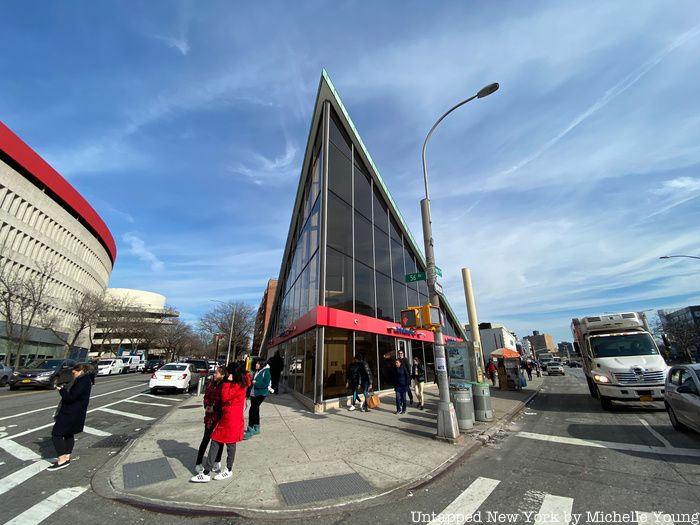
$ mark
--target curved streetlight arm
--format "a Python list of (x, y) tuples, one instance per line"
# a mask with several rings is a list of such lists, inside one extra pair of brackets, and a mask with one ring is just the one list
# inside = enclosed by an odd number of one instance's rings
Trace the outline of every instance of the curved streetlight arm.
[(679, 258), (683, 258), (700, 259), (700, 256), (682, 255), (669, 255), (667, 256), (662, 256), (658, 258), (660, 259)]
[(437, 126), (441, 123), (444, 118), (452, 112), (460, 107), (478, 97), (478, 93), (460, 102), (451, 108), (440, 117), (434, 124), (427, 135), (422, 148), (422, 157), (423, 173), (425, 189), (425, 198), (429, 200), (429, 193), (426, 163), (426, 150), (427, 144)]

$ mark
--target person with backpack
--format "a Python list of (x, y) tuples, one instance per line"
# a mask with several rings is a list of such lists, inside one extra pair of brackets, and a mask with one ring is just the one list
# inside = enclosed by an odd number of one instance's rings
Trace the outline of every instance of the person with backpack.
[(366, 360), (365, 361), (363, 355), (359, 353), (355, 355), (355, 361), (358, 362), (360, 377), (360, 387), (364, 396), (364, 401), (361, 405), (360, 410), (365, 412), (369, 411), (368, 401), (370, 396), (369, 392), (372, 388), (373, 384), (373, 378), (371, 370)]
[(411, 379), (415, 386), (415, 392), (418, 403), (418, 410), (424, 410), (424, 392), (423, 390), (425, 378), (425, 369), (418, 357), (414, 357), (411, 373)]
[[(345, 386), (351, 389), (352, 403), (348, 408), (349, 411), (354, 411), (356, 408), (355, 404), (359, 397), (358, 390), (361, 385), (361, 374), (362, 362), (356, 355), (348, 368), (348, 379)], [(362, 408), (362, 403), (359, 404)]]
[(260, 406), (265, 400), (271, 388), (271, 377), (270, 368), (268, 364), (263, 365), (258, 359), (255, 363), (255, 372), (250, 389), (250, 406), (248, 418), (248, 427), (245, 431), (244, 435), (244, 439), (250, 439), (251, 437), (260, 433)]

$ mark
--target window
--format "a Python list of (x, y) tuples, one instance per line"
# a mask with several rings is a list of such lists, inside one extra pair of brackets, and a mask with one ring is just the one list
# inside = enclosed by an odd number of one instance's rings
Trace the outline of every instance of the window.
[(355, 259), (372, 268), (374, 267), (372, 228), (371, 222), (358, 213), (355, 213), (354, 236), (355, 234)]
[(329, 399), (336, 398), (347, 393), (347, 390), (345, 386), (348, 366), (352, 359), (352, 333), (347, 330), (331, 328), (325, 328), (324, 346), (323, 387), (323, 393), (324, 399)]
[(326, 306), (348, 311), (353, 311), (353, 298), (352, 259), (349, 257), (329, 247), (327, 253)]
[(329, 192), (328, 197), (327, 245), (347, 255), (352, 255), (352, 218), (351, 207), (334, 194)]
[(391, 243), (391, 253), (392, 275), (393, 279), (404, 281), (406, 273), (414, 273), (409, 268), (405, 268), (404, 265), (403, 251), (401, 243), (397, 243), (392, 238)]
[(374, 225), (386, 233), (388, 233), (388, 212), (387, 207), (376, 186), (375, 185), (373, 195)]
[(354, 168), (354, 206), (356, 211), (360, 213), (366, 218), (371, 220), (372, 216), (372, 187), (370, 179), (366, 174), (366, 170), (361, 168), (361, 163), (356, 157), (356, 162)]
[(395, 338), (392, 337), (379, 335), (377, 336), (378, 344), (379, 374), (379, 383), (381, 389), (387, 389), (393, 387), (393, 369), (396, 367), (394, 363), (396, 356)]
[(350, 141), (342, 126), (338, 117), (335, 112), (331, 112), (330, 127), (330, 142), (339, 148), (339, 150), (349, 158), (351, 157), (351, 152)]
[(315, 362), (316, 354), (316, 330), (314, 329), (301, 336), (305, 338), (304, 371), (304, 381), (303, 394), (310, 398), (314, 397)]
[(362, 332), (354, 332), (355, 342), (354, 354), (361, 354), (369, 366), (372, 377), (374, 389), (378, 390), (378, 377), (377, 358), (376, 335), (374, 334)]
[(350, 159), (341, 153), (339, 149), (331, 143), (329, 146), (329, 170), (328, 179), (329, 189), (349, 204), (352, 202), (352, 167)]
[(392, 281), (389, 277), (379, 272), (376, 272), (376, 287), (377, 309), (376, 316), (377, 318), (394, 322), (393, 307)]
[[(406, 285), (395, 280), (393, 281), (394, 303), (394, 308), (395, 316), (394, 320), (399, 321), (401, 310), (406, 308), (409, 304), (407, 304)], [(417, 306), (416, 304), (412, 303), (408, 299), (408, 303), (412, 306)]]
[(375, 227), (374, 232), (375, 262), (375, 267), (377, 271), (387, 275), (391, 275), (391, 265), (389, 245), (389, 238), (388, 234)]
[(375, 316), (375, 301), (374, 272), (371, 268), (361, 263), (356, 261), (355, 268), (355, 312), (364, 315), (371, 316)]

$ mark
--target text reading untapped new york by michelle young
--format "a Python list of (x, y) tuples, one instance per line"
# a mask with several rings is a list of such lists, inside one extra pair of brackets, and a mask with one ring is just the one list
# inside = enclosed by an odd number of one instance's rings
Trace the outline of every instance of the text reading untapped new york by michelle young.
[(567, 523), (573, 525), (636, 523), (641, 524), (681, 524), (700, 525), (700, 512), (677, 514), (668, 514), (660, 512), (651, 512), (647, 513), (635, 511), (619, 512), (588, 511), (583, 513), (561, 513), (553, 512), (549, 513), (524, 511), (516, 513), (508, 513), (493, 511), (483, 512), (478, 510), (472, 514), (448, 513), (427, 513), (416, 511), (411, 511), (411, 523), (433, 523), (456, 524), (471, 523), (475, 524), (492, 523), (555, 524)]

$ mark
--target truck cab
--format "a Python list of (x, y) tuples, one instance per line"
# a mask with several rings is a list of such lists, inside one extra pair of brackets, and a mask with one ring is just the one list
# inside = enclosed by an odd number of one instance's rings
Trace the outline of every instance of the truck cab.
[(578, 318), (572, 319), (572, 333), (575, 339), (574, 346), (581, 355), (590, 394), (599, 401), (605, 410), (611, 410), (613, 401), (624, 402), (637, 402), (664, 401), (664, 382), (668, 367), (647, 327), (645, 318), (642, 313), (630, 312), (626, 313)]

